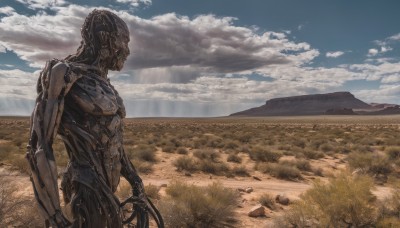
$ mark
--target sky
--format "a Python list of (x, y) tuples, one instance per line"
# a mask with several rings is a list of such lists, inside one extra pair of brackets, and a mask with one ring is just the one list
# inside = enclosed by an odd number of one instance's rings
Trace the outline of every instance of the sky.
[(338, 0), (334, 1), (314, 0), (93, 0), (0, 0), (0, 115), (30, 115), (36, 99), (35, 85), (40, 72), (46, 61), (54, 58), (61, 59), (76, 52), (81, 40), (80, 29), (87, 14), (96, 8), (112, 10), (127, 23), (130, 31), (130, 55), (122, 71), (109, 72), (108, 76), (124, 100), (128, 117), (199, 117), (224, 116), (249, 108), (263, 105), (270, 98), (341, 91), (349, 91), (362, 101), (400, 104), (400, 13), (400, 0)]

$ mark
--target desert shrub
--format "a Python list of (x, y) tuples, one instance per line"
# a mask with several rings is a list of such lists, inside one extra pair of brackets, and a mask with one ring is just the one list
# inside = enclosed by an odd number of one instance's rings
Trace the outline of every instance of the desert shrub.
[(132, 189), (130, 185), (127, 181), (123, 180), (121, 180), (118, 186), (117, 190), (115, 194), (117, 195), (120, 200), (124, 200), (132, 196)]
[(251, 148), (247, 145), (242, 145), (238, 150), (245, 153), (249, 153), (250, 149)]
[(224, 140), (220, 137), (213, 135), (205, 135), (206, 139), (207, 141), (206, 146), (212, 148), (221, 148), (225, 146)]
[(173, 147), (176, 147), (174, 148), (182, 146), (181, 140), (180, 142), (179, 140), (175, 138), (172, 138), (169, 140)]
[(316, 168), (313, 168), (312, 171), (314, 174), (314, 175), (322, 177), (324, 176), (323, 171), (324, 170), (320, 167)]
[(277, 162), (282, 155), (281, 153), (267, 150), (263, 147), (259, 146), (255, 146), (249, 151), (249, 155), (251, 159), (255, 161), (268, 162)]
[(197, 165), (193, 158), (191, 157), (185, 156), (184, 156), (177, 158), (173, 163), (173, 164), (177, 169), (179, 171), (183, 171), (183, 170), (187, 171), (192, 172), (197, 170)]
[(317, 139), (312, 139), (310, 143), (310, 147), (315, 150), (318, 150), (322, 144), (326, 143), (328, 142), (324, 139), (315, 138)]
[(18, 155), (14, 155), (12, 159), (9, 161), (11, 165), (11, 169), (16, 170), (24, 174), (28, 174), (28, 176), (31, 172), (30, 166), (28, 162), (25, 158), (24, 156), (17, 154)]
[(303, 153), (304, 156), (309, 159), (319, 159), (324, 157), (325, 156), (324, 153), (320, 152), (321, 151), (311, 150), (304, 150)]
[(220, 154), (214, 150), (206, 149), (201, 149), (194, 151), (193, 155), (199, 159), (202, 160), (209, 160), (213, 162), (215, 162), (220, 158)]
[(236, 176), (240, 176), (245, 177), (251, 176), (250, 175), (246, 167), (242, 165), (240, 166), (236, 166), (232, 168), (231, 173)]
[(390, 196), (386, 198), (380, 202), (379, 211), (379, 221), (377, 227), (399, 227), (400, 223), (400, 187), (398, 183), (393, 188)]
[(327, 184), (321, 181), (317, 181), (313, 184), (312, 188), (308, 190), (302, 195), (300, 200), (294, 203), (279, 222), (285, 224), (278, 224), (290, 227), (372, 227), (375, 223), (377, 218), (376, 197), (372, 194), (373, 182), (370, 177), (364, 176), (353, 176), (347, 173), (343, 173), (332, 179)]
[(182, 147), (178, 147), (176, 151), (177, 151), (178, 154), (184, 154), (184, 155), (188, 154), (188, 150), (186, 148)]
[(37, 214), (38, 209), (36, 203), (34, 199), (26, 197), (16, 196), (14, 194), (17, 189), (15, 185), (14, 185), (9, 181), (0, 176), (0, 227), (44, 227), (42, 219), (38, 213)]
[(207, 144), (207, 139), (205, 138), (197, 138), (197, 137), (193, 139), (193, 148), (194, 148), (198, 149), (206, 146)]
[(239, 147), (239, 145), (236, 141), (232, 141), (230, 140), (226, 142), (224, 146), (224, 149), (235, 149)]
[(297, 159), (295, 160), (288, 160), (280, 161), (279, 163), (283, 165), (295, 166), (296, 167), (300, 170), (305, 171), (311, 171), (311, 167), (310, 162), (304, 159)]
[(280, 150), (287, 151), (291, 151), (293, 149), (291, 145), (287, 145), (285, 144), (283, 145), (279, 145), (278, 148)]
[(333, 150), (337, 153), (347, 154), (351, 152), (351, 150), (346, 146), (338, 146)]
[(174, 153), (176, 149), (176, 147), (172, 145), (164, 145), (166, 146), (162, 146), (162, 151), (168, 153)]
[(132, 160), (132, 162), (137, 171), (141, 174), (148, 174), (153, 172), (153, 164), (148, 162), (140, 161), (136, 160)]
[(353, 151), (361, 152), (363, 153), (367, 152), (371, 152), (373, 151), (371, 147), (367, 145), (356, 144), (352, 146), (351, 149)]
[(323, 143), (325, 144), (320, 145), (319, 149), (323, 151), (324, 152), (329, 152), (334, 150), (332, 149), (334, 149), (332, 145), (328, 143)]
[(378, 221), (378, 223), (376, 225), (377, 228), (393, 228), (400, 227), (400, 219), (397, 217), (387, 217), (389, 218), (384, 218)]
[(227, 160), (229, 162), (240, 163), (242, 162), (242, 158), (236, 154), (232, 153), (228, 155)]
[(15, 146), (10, 143), (0, 143), (0, 161), (5, 161), (10, 159), (10, 155), (18, 151), (18, 147)]
[(252, 138), (254, 135), (250, 133), (245, 133), (241, 134), (238, 134), (237, 137), (236, 137), (239, 142), (244, 143), (249, 143)]
[(389, 157), (389, 159), (399, 159), (400, 157), (400, 147), (387, 147), (385, 150), (385, 151)]
[(265, 193), (260, 196), (259, 195), (258, 201), (260, 204), (272, 210), (276, 210), (277, 208), (276, 204), (275, 203), (275, 198), (271, 195), (267, 193)]
[(213, 162), (209, 160), (205, 159), (207, 160), (200, 160), (198, 164), (198, 169), (203, 172), (217, 175), (222, 175), (227, 174), (225, 173), (229, 171), (229, 167), (223, 162)]
[(386, 175), (390, 173), (391, 173), (392, 169), (390, 163), (390, 162), (386, 156), (378, 154), (370, 153), (353, 152), (349, 154), (347, 158), (350, 168), (354, 170), (357, 169), (365, 173), (374, 174), (382, 174)]
[(302, 177), (299, 169), (296, 167), (290, 164), (281, 163), (275, 164), (277, 163), (257, 163), (255, 169), (260, 171), (264, 173), (268, 173), (273, 176), (280, 179), (293, 180), (301, 179)]
[(160, 201), (159, 208), (162, 214), (167, 227), (227, 227), (231, 226), (235, 220), (234, 217), (234, 211), (238, 202), (238, 197), (237, 192), (223, 187), (221, 183), (214, 183), (205, 187), (198, 187), (194, 185), (190, 185), (180, 182), (172, 182), (166, 189), (167, 196)]
[(306, 141), (303, 139), (294, 139), (291, 144), (297, 147), (304, 148), (305, 148), (306, 144)]
[(145, 144), (140, 144), (135, 147), (128, 147), (126, 152), (128, 157), (131, 159), (145, 161), (152, 162), (156, 162), (156, 148), (153, 146)]
[(158, 200), (160, 199), (159, 188), (158, 186), (150, 184), (144, 186), (145, 188), (145, 192), (146, 194), (149, 198)]

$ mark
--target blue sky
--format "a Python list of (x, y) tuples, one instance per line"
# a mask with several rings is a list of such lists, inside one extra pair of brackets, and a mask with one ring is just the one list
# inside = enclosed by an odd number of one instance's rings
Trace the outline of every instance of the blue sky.
[(330, 1), (312, 0), (234, 0), (95, 0), (88, 1), (68, 0), (1, 0), (0, 8), (0, 115), (29, 115), (33, 108), (35, 96), (34, 88), (38, 75), (46, 60), (53, 58), (61, 59), (74, 52), (80, 43), (79, 29), (86, 15), (95, 8), (106, 8), (115, 12), (128, 23), (131, 34), (131, 54), (122, 72), (110, 72), (109, 77), (122, 96), (130, 117), (147, 116), (221, 116), (263, 104), (266, 100), (276, 97), (339, 91), (349, 91), (366, 102), (400, 103), (400, 56), (399, 1), (345, 0)]

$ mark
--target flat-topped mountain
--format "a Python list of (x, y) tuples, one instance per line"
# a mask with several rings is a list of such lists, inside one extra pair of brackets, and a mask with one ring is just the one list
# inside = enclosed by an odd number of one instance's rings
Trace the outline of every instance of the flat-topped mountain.
[(362, 112), (367, 112), (372, 115), (375, 111), (379, 111), (386, 108), (386, 107), (379, 108), (364, 102), (358, 99), (352, 94), (349, 92), (333, 92), (335, 93), (320, 94), (296, 96), (271, 99), (266, 101), (265, 105), (264, 105), (239, 112), (231, 114), (230, 116), (287, 116), (310, 115), (322, 115), (326, 114), (337, 115), (343, 115), (366, 114)]

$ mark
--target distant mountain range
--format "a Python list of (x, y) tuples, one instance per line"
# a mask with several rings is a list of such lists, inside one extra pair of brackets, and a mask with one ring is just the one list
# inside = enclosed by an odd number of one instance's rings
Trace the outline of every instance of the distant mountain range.
[(311, 115), (381, 115), (400, 114), (400, 106), (395, 104), (383, 104), (373, 103), (369, 104), (357, 99), (354, 95), (349, 92), (333, 92), (335, 93), (320, 94), (296, 96), (270, 99), (264, 105), (239, 112), (231, 114), (230, 116), (288, 116)]

